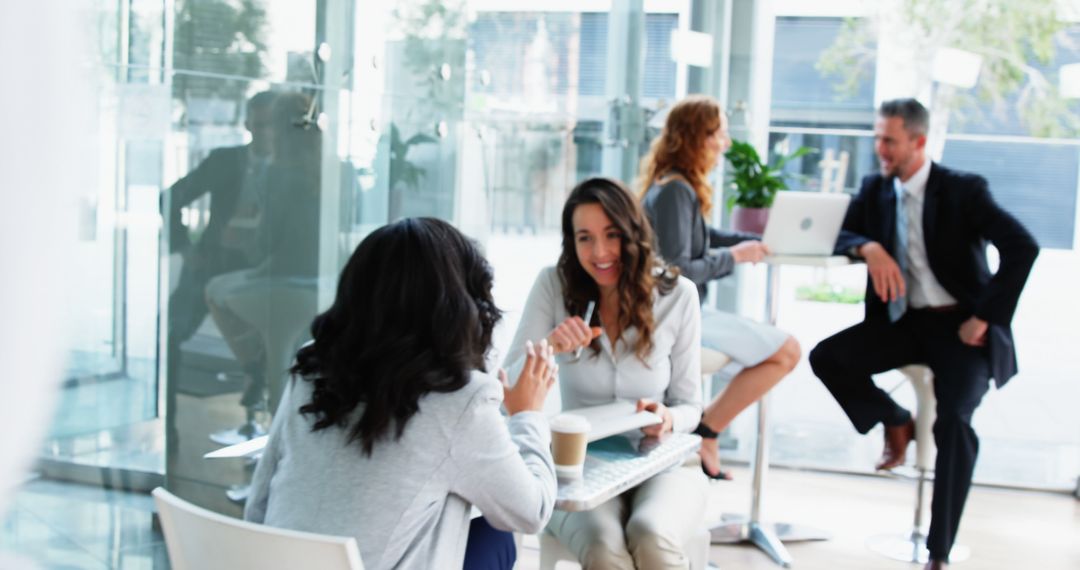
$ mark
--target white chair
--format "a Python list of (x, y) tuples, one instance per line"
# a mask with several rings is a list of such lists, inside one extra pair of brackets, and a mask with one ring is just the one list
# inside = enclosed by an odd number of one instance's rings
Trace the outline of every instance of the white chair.
[(293, 570), (299, 568), (316, 568), (324, 570), (364, 570), (355, 539), (279, 529), (235, 519), (193, 505), (158, 486), (153, 492), (166, 542), (172, 570)]
[[(557, 563), (563, 561), (577, 563), (577, 558), (551, 534), (545, 530), (539, 534), (540, 548), (540, 570), (555, 570)], [(707, 570), (709, 562), (710, 536), (709, 531), (703, 529), (684, 544), (684, 552), (688, 558), (690, 570)]]
[[(926, 546), (927, 531), (925, 486), (929, 479), (929, 473), (933, 471), (936, 455), (936, 445), (934, 441), (933, 428), (936, 418), (936, 398), (934, 394), (934, 377), (932, 371), (925, 365), (909, 365), (898, 370), (909, 380), (916, 396), (915, 431), (915, 443), (916, 450), (914, 467), (917, 473), (916, 480), (916, 502), (912, 529), (901, 536), (888, 535), (875, 537), (870, 540), (870, 547), (878, 553), (895, 560), (916, 563), (926, 563), (929, 556)], [(950, 561), (959, 562), (969, 557), (970, 551), (965, 546), (955, 545), (950, 554)]]

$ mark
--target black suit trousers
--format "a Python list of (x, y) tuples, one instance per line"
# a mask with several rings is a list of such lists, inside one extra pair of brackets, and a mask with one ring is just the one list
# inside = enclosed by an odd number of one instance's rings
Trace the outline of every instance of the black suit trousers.
[(960, 312), (936, 312), (925, 310), (909, 310), (897, 323), (884, 320), (867, 320), (822, 341), (810, 354), (811, 366), (860, 433), (866, 433), (879, 422), (888, 425), (898, 425), (908, 422), (912, 415), (873, 383), (871, 375), (911, 364), (925, 364), (934, 372), (934, 390), (937, 401), (937, 419), (933, 428), (937, 451), (930, 526), (927, 543), (932, 559), (946, 560), (953, 544), (970, 486), (978, 449), (978, 439), (971, 425), (972, 414), (989, 388), (990, 362), (987, 348), (964, 345), (957, 336), (960, 325), (968, 316)]

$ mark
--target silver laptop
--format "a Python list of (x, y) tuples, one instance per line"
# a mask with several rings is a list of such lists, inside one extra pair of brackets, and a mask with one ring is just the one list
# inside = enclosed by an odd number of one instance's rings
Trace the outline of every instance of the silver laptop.
[(790, 255), (832, 255), (850, 198), (849, 194), (789, 191), (785, 191), (777, 194), (769, 215), (763, 238), (764, 244), (768, 246), (773, 256)]

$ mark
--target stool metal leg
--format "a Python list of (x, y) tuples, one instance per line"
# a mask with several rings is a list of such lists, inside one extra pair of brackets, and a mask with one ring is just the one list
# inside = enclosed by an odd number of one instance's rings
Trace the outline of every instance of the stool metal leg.
[[(918, 468), (919, 476), (916, 489), (916, 495), (917, 499), (912, 530), (902, 535), (879, 535), (868, 540), (868, 547), (879, 554), (897, 561), (926, 564), (929, 560), (929, 553), (926, 546), (925, 499), (925, 487), (928, 480), (928, 469)], [(970, 549), (961, 545), (954, 545), (949, 557), (951, 563), (961, 562), (970, 558)]]
[[(933, 389), (933, 375), (931, 370), (923, 365), (910, 365), (899, 370), (906, 376), (915, 392), (917, 402), (916, 419), (916, 454), (915, 467), (918, 473), (916, 492), (916, 503), (912, 530), (903, 535), (884, 535), (873, 537), (868, 540), (868, 547), (878, 553), (894, 560), (917, 563), (926, 563), (930, 558), (926, 547), (927, 531), (925, 511), (925, 489), (936, 453), (932, 430), (936, 415), (936, 400)], [(950, 553), (950, 562), (960, 562), (970, 557), (970, 549), (956, 544)]]

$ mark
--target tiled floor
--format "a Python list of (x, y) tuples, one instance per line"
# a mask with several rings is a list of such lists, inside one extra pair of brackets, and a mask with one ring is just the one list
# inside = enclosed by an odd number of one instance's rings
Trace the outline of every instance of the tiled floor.
[(0, 534), (0, 549), (37, 562), (44, 569), (110, 569), (143, 570), (169, 568), (163, 538), (152, 526), (153, 502), (148, 495), (114, 491), (81, 485), (41, 480), (28, 482), (17, 496)]
[[(117, 492), (77, 485), (38, 480), (29, 482), (21, 492), (0, 533), (0, 552), (36, 561), (42, 569), (169, 569), (165, 547), (160, 534), (152, 528), (152, 501), (148, 495)], [(874, 536), (905, 532), (910, 521), (914, 490), (910, 481), (885, 478), (774, 470), (770, 472), (764, 511), (767, 518), (814, 526), (833, 534), (829, 541), (792, 544), (790, 550), (797, 568), (812, 570), (917, 570), (920, 566), (887, 560), (870, 551), (865, 544)], [(972, 492), (958, 541), (972, 549), (972, 559), (954, 566), (959, 570), (1034, 569), (1043, 570), (1074, 570), (1080, 567), (1080, 504), (1071, 495), (978, 488)], [(709, 499), (709, 520), (718, 520), (722, 512), (737, 513), (748, 505), (750, 473), (744, 468), (734, 467), (736, 481), (711, 484)], [(766, 555), (748, 545), (713, 545), (709, 559), (724, 570), (774, 570), (778, 567)], [(526, 536), (519, 557), (519, 570), (534, 570), (539, 566), (536, 538)], [(4, 556), (0, 556), (0, 569), (4, 567)]]

